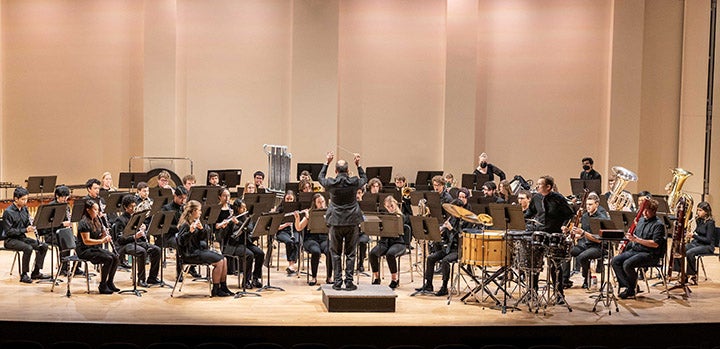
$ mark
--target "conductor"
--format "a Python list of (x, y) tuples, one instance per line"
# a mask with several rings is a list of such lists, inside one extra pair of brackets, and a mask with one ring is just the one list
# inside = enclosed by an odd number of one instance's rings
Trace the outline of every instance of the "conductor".
[(358, 176), (350, 177), (348, 173), (348, 163), (344, 160), (337, 160), (335, 168), (336, 178), (326, 178), (328, 167), (334, 158), (334, 152), (328, 152), (326, 161), (319, 174), (319, 180), (321, 184), (330, 195), (330, 201), (325, 218), (329, 227), (330, 249), (332, 260), (334, 278), (333, 289), (338, 290), (342, 289), (343, 280), (341, 272), (341, 252), (345, 253), (345, 290), (349, 291), (356, 290), (357, 286), (353, 282), (353, 269), (355, 265), (356, 252), (359, 236), (359, 225), (363, 220), (363, 215), (356, 198), (356, 191), (367, 183), (366, 175), (360, 164), (360, 154), (354, 154), (354, 161), (358, 171)]

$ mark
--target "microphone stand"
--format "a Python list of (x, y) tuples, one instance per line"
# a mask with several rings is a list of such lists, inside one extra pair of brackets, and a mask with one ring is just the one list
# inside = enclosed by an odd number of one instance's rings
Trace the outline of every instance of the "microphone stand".
[[(130, 293), (134, 294), (138, 297), (142, 297), (142, 293), (146, 293), (146, 290), (137, 290), (137, 275), (138, 263), (137, 256), (133, 256), (132, 273), (133, 286), (132, 290), (121, 290), (118, 294)], [(134, 235), (134, 230), (130, 230), (133, 231), (133, 244), (135, 253), (137, 253), (137, 237), (135, 233)], [(142, 267), (145, 268), (144, 264)]]

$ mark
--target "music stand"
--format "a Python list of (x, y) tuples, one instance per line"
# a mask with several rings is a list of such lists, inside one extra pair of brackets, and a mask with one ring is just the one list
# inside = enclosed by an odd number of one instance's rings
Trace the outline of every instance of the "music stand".
[[(614, 302), (616, 314), (619, 310), (618, 303), (614, 292), (614, 288), (612, 284), (612, 268), (609, 264), (601, 275), (601, 281), (598, 295), (593, 306), (592, 312), (595, 312), (597, 308), (597, 304), (600, 303), (608, 309), (608, 315), (612, 314), (611, 306)], [(613, 242), (617, 242), (623, 239), (625, 231), (621, 229), (613, 230), (601, 230), (597, 231), (601, 241), (601, 255), (604, 256), (606, 250), (608, 255), (608, 261), (612, 261), (614, 253)], [(599, 260), (602, 262), (602, 258)]]
[(381, 191), (379, 199), (379, 204), (384, 204), (384, 200), (385, 200), (387, 196), (393, 196), (398, 203), (402, 203), (402, 192), (399, 190), (393, 185), (393, 187), (385, 188)]
[(626, 221), (622, 211), (610, 211), (608, 212), (610, 216), (610, 217), (614, 224), (616, 229), (620, 229), (625, 231), (627, 232), (628, 227), (632, 222), (632, 218), (630, 221)]
[[(315, 210), (309, 211), (308, 220), (307, 231), (311, 234), (329, 234), (329, 227), (325, 220), (326, 209), (317, 209)], [(310, 272), (306, 273), (307, 277), (307, 281), (309, 281)], [(332, 276), (327, 272), (326, 279)], [(326, 261), (326, 263), (329, 267), (329, 261)], [(307, 264), (306, 267), (309, 271), (309, 267)], [(322, 286), (317, 289), (321, 290)]]
[[(122, 236), (125, 237), (133, 236), (134, 251), (137, 251), (137, 239), (135, 235), (143, 223), (149, 210), (143, 210), (135, 213), (131, 216), (127, 224), (122, 232)], [(137, 273), (139, 267), (145, 268), (145, 265), (139, 266), (136, 258), (133, 258), (132, 272), (133, 288), (129, 290), (121, 290), (118, 294), (131, 293), (141, 298), (141, 293), (148, 292), (145, 290), (137, 290)]]
[(365, 169), (366, 175), (368, 179), (377, 178), (380, 180), (383, 185), (391, 182), (392, 172), (392, 166), (378, 166), (376, 167), (368, 167)]
[(153, 199), (153, 203), (150, 209), (150, 214), (151, 216), (158, 212), (160, 212), (163, 206), (171, 202), (172, 202), (173, 198), (171, 197), (160, 197), (154, 200)]
[[(175, 211), (160, 211), (153, 215), (150, 224), (147, 229), (148, 236), (155, 236), (155, 240), (159, 235), (161, 240), (161, 246), (164, 246), (164, 235), (167, 234), (171, 227), (175, 215)], [(150, 286), (166, 287), (170, 286), (164, 282), (164, 268), (160, 267), (160, 282)], [(161, 248), (162, 254), (161, 258), (165, 261), (165, 248)], [(178, 250), (177, 253), (181, 253)]]
[(149, 197), (155, 201), (157, 198), (168, 197), (172, 198), (174, 195), (173, 190), (168, 188), (154, 187), (153, 188), (149, 188)]
[(482, 174), (484, 173), (478, 173), (475, 180), (476, 186), (481, 188), (486, 182), (490, 181), (490, 173)]
[(506, 212), (505, 207), (508, 205), (504, 204), (492, 203), (488, 205), (489, 209), (489, 213), (493, 220), (493, 225), (501, 230), (507, 230), (507, 227), (509, 220), (506, 216)]
[[(429, 242), (438, 242), (442, 241), (437, 217), (411, 216), (410, 219), (413, 235), (415, 239), (423, 243), (423, 278), (425, 277), (427, 265), (426, 260), (428, 251), (428, 246)], [(420, 294), (426, 295), (434, 293), (427, 291), (424, 288), (411, 294), (413, 296)]]
[(586, 188), (590, 192), (594, 192), (599, 195), (601, 194), (601, 179), (588, 179), (588, 180), (577, 178), (570, 178), (572, 194), (581, 198)]
[(652, 198), (656, 200), (658, 203), (658, 207), (657, 212), (670, 213), (671, 209), (667, 201), (667, 195), (652, 195)]
[(379, 194), (375, 194), (366, 192), (358, 203), (360, 207), (363, 212), (378, 212), (378, 208)]
[(461, 186), (466, 188), (469, 190), (475, 190), (476, 188), (476, 178), (475, 174), (465, 174), (465, 173), (461, 175)]
[(77, 223), (81, 220), (84, 213), (85, 207), (85, 201), (87, 200), (80, 198), (82, 199), (78, 199), (74, 200), (72, 208), (71, 217), (70, 221), (73, 223)]
[[(310, 208), (312, 200), (312, 197), (317, 193), (313, 192), (299, 192), (301, 193), (297, 193), (297, 201), (300, 205), (299, 208), (302, 209)], [(288, 212), (290, 211), (285, 211)]]
[(123, 210), (122, 205), (122, 198), (126, 195), (132, 195), (127, 192), (111, 192), (107, 199), (106, 213), (110, 222), (114, 222), (117, 218), (119, 212)]
[[(284, 214), (270, 214), (268, 215), (259, 215), (251, 236), (255, 237), (267, 236), (271, 237), (276, 235), (279, 227), (283, 219)], [(261, 292), (265, 290), (271, 290), (286, 291), (280, 287), (272, 286), (270, 282), (270, 265), (266, 263), (267, 271), (267, 284), (260, 288), (257, 292)]]
[(118, 187), (121, 188), (134, 189), (139, 182), (147, 182), (147, 173), (143, 172), (119, 172)]
[(207, 170), (209, 179), (209, 172), (217, 172), (220, 186), (228, 188), (234, 188), (240, 185), (241, 181), (242, 169), (227, 169), (223, 170)]
[(415, 183), (415, 187), (419, 190), (427, 190), (432, 187), (431, 181), (434, 176), (442, 176), (444, 171), (417, 171)]
[[(287, 190), (293, 190), (291, 191), (297, 192), (300, 190), (299, 186), (299, 182), (286, 182), (285, 185), (285, 192), (289, 191)], [(298, 195), (300, 194), (299, 192)]]
[(190, 188), (187, 200), (188, 202), (191, 200), (195, 200), (199, 202), (203, 205), (215, 205), (219, 203), (219, 194), (224, 188), (217, 186), (194, 186)]
[(323, 163), (297, 163), (296, 174), (296, 179), (299, 180), (300, 175), (303, 171), (307, 170), (310, 174), (312, 181), (318, 181), (319, 174), (322, 169), (324, 165)]
[[(67, 217), (67, 203), (59, 203), (57, 204), (48, 204), (39, 206), (34, 219), (34, 223), (37, 231), (35, 232), (48, 229), (53, 232), (57, 228), (62, 227), (63, 223)], [(54, 275), (54, 253), (51, 253), (51, 275)], [(52, 278), (47, 280), (39, 280), (38, 283), (43, 282), (50, 282), (55, 283), (55, 279)]]

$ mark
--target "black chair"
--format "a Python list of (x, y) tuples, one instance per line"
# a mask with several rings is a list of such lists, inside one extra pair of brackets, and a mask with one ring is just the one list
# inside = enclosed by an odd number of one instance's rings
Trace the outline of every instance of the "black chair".
[(239, 349), (234, 345), (229, 343), (219, 342), (210, 342), (206, 343), (202, 343), (195, 346), (195, 349)]
[[(79, 263), (83, 263), (86, 271), (85, 276), (86, 281), (87, 293), (90, 293), (90, 288), (89, 283), (90, 275), (87, 260), (81, 258), (74, 252), (76, 248), (76, 240), (74, 235), (72, 229), (58, 229), (58, 242), (60, 247), (60, 251), (63, 252), (68, 251), (69, 255), (65, 257), (62, 257), (60, 261), (61, 265), (65, 263), (72, 263), (72, 265), (67, 273), (68, 277), (66, 294), (67, 298), (71, 296), (71, 291), (70, 286), (75, 272)], [(53, 282), (51, 288), (51, 292), (54, 292), (54, 289), (57, 283)], [(60, 275), (60, 269), (59, 267), (55, 279), (57, 279)]]
[(0, 241), (3, 241), (3, 246), (0, 247), (0, 251), (7, 251), (14, 252), (14, 256), (12, 264), (10, 270), (9, 274), (12, 276), (13, 270), (16, 263), (17, 263), (18, 269), (18, 275), (22, 275), (21, 274), (20, 251), (14, 250), (9, 249), (5, 248), (4, 243), (6, 236), (3, 230), (3, 220), (4, 219), (0, 218)]
[(90, 349), (92, 348), (89, 344), (84, 342), (70, 341), (61, 341), (53, 343), (51, 346), (50, 344), (50, 349)]
[(17, 349), (44, 349), (44, 346), (40, 343), (35, 341), (27, 340), (9, 340), (7, 341), (0, 342), (0, 348)]
[(183, 343), (173, 342), (160, 342), (158, 343), (153, 343), (147, 346), (146, 349), (188, 349), (191, 348), (187, 345)]
[[(697, 256), (696, 265), (701, 266), (704, 276), (704, 280), (707, 281), (707, 275), (703, 261), (703, 257), (713, 256), (717, 256), (720, 262), (720, 253), (715, 249), (712, 254), (703, 254)], [(720, 227), (715, 227), (714, 232), (714, 247), (720, 247)]]
[(193, 266), (203, 267), (202, 266), (206, 267), (207, 273), (207, 281), (209, 296), (212, 297), (212, 276), (210, 270), (210, 264), (206, 263), (196, 263), (198, 264), (184, 262), (182, 256), (179, 254), (177, 254), (177, 258), (181, 261), (183, 268), (181, 272), (177, 277), (171, 293), (171, 297), (175, 297), (174, 296), (175, 291), (182, 292), (182, 288), (184, 284), (185, 280), (192, 277), (189, 273), (190, 268)]

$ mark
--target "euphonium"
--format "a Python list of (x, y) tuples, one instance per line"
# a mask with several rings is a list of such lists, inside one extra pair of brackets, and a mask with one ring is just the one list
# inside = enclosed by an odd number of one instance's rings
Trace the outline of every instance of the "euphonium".
[(616, 177), (612, 188), (610, 188), (610, 195), (607, 202), (610, 210), (622, 210), (629, 211), (633, 204), (633, 199), (631, 194), (623, 191), (629, 182), (635, 182), (638, 178), (635, 173), (623, 167), (615, 166), (611, 168)]
[[(681, 168), (676, 168), (671, 170), (673, 177), (672, 181), (665, 187), (668, 188), (668, 205), (670, 209), (671, 213), (675, 214), (677, 205), (681, 196), (688, 197), (690, 195), (685, 194), (681, 191), (685, 181), (688, 180), (686, 179), (694, 174), (688, 171)], [(692, 210), (692, 205), (690, 205), (690, 206)]]
[(402, 194), (403, 198), (409, 199), (412, 192), (416, 189), (408, 186), (406, 186), (402, 188)]

